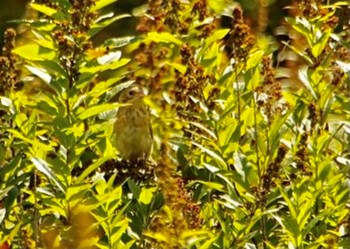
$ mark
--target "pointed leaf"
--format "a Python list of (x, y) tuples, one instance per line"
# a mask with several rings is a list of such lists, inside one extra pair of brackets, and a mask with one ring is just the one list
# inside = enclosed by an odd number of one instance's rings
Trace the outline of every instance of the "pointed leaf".
[(32, 157), (31, 160), (35, 167), (41, 172), (48, 177), (49, 180), (52, 181), (63, 193), (67, 192), (65, 190), (65, 186), (60, 181), (55, 174), (50, 168), (47, 162), (40, 158), (34, 157)]
[(121, 104), (115, 103), (111, 104), (103, 104), (90, 107), (78, 114), (78, 118), (82, 120), (84, 120), (93, 116), (95, 116), (104, 112), (114, 110), (120, 106), (121, 106)]

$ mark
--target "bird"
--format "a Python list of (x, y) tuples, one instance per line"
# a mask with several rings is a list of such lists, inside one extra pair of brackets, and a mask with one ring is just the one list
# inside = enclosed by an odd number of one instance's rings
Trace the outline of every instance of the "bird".
[(122, 90), (118, 98), (118, 102), (125, 105), (120, 106), (117, 112), (114, 128), (116, 135), (116, 147), (122, 160), (131, 161), (146, 161), (151, 154), (153, 142), (153, 137), (150, 114), (148, 106), (143, 101), (144, 93), (141, 87), (137, 85), (132, 85)]

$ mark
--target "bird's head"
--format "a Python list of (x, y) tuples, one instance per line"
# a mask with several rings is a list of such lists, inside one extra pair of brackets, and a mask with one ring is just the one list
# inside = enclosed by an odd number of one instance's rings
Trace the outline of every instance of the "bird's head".
[(119, 97), (119, 102), (122, 103), (137, 103), (142, 102), (143, 96), (144, 98), (144, 93), (141, 87), (139, 86), (134, 85), (134, 86), (127, 87), (126, 89), (122, 90), (122, 91)]

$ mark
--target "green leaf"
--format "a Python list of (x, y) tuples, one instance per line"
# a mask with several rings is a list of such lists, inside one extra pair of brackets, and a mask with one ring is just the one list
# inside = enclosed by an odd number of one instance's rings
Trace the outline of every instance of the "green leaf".
[(16, 110), (13, 104), (13, 103), (12, 99), (2, 96), (0, 96), (0, 105), (12, 114), (15, 114)]
[(47, 163), (47, 162), (40, 158), (34, 157), (32, 157), (31, 160), (35, 167), (41, 172), (48, 177), (49, 180), (51, 181), (64, 193), (66, 192), (64, 184), (59, 180), (53, 171), (52, 171)]
[(100, 9), (105, 7), (106, 6), (111, 4), (117, 1), (118, 0), (100, 0), (96, 1), (94, 5), (90, 10), (90, 12), (94, 12)]
[(180, 46), (182, 43), (182, 41), (178, 39), (173, 35), (170, 33), (164, 32), (160, 33), (156, 32), (149, 32), (147, 35), (147, 39), (154, 42), (163, 43), (167, 43), (165, 44), (172, 43)]
[(178, 71), (183, 74), (185, 74), (187, 70), (187, 66), (185, 66), (181, 64), (173, 62), (171, 62), (167, 61), (166, 64), (172, 67)]
[(309, 221), (305, 227), (302, 232), (304, 237), (305, 236), (306, 236), (314, 226), (316, 226), (318, 222), (322, 220), (326, 217), (332, 214), (332, 213), (336, 213), (334, 212), (336, 211), (330, 208), (331, 209), (326, 209), (324, 210), (314, 218), (310, 221)]
[(107, 19), (104, 21), (96, 23), (93, 24), (88, 32), (88, 36), (92, 37), (93, 36), (114, 22), (127, 17), (131, 17), (130, 16), (129, 14), (121, 14), (123, 15), (119, 15), (112, 18)]
[(14, 129), (7, 129), (7, 131), (14, 135), (16, 137), (20, 139), (29, 144), (30, 144), (37, 149), (39, 149), (45, 151), (51, 151), (52, 149), (51, 147), (43, 143), (38, 142), (37, 140), (33, 140), (26, 137), (16, 130)]
[(40, 61), (35, 61), (35, 65), (33, 62), (33, 66), (36, 67), (40, 68), (46, 72), (48, 74), (53, 75), (51, 76), (56, 76), (64, 78), (68, 81), (66, 78), (68, 78), (66, 70), (62, 68), (58, 61), (54, 60), (44, 60)]
[(155, 192), (157, 188), (153, 187), (151, 188), (142, 188), (139, 198), (138, 197), (139, 202), (140, 202), (146, 205), (150, 204), (153, 198), (154, 194), (154, 192)]
[(91, 188), (91, 184), (89, 183), (77, 183), (79, 184), (74, 184), (70, 185), (67, 189), (67, 193), (66, 198), (72, 205), (74, 202), (75, 201), (79, 201), (83, 200), (87, 192)]
[(45, 69), (40, 68), (27, 65), (25, 65), (26, 68), (35, 75), (37, 76), (41, 79), (46, 83), (49, 84), (51, 80), (51, 76), (47, 73)]
[(226, 127), (225, 127), (219, 131), (219, 141), (220, 147), (222, 147), (229, 144), (233, 135), (237, 129), (237, 127), (238, 123), (236, 119), (232, 118), (228, 118)]
[(284, 216), (284, 224), (285, 228), (289, 234), (290, 237), (296, 247), (299, 248), (299, 247), (302, 243), (302, 235), (299, 229), (298, 225), (295, 220), (290, 217), (286, 216)]
[(105, 71), (110, 70), (114, 70), (119, 68), (129, 63), (130, 59), (122, 59), (114, 61), (113, 62), (102, 65), (98, 65), (89, 67), (83, 67), (80, 71), (81, 73), (85, 73), (96, 74), (96, 73)]
[(21, 220), (17, 221), (14, 225), (14, 227), (12, 227), (9, 234), (7, 238), (8, 240), (6, 241), (14, 241), (14, 238), (16, 238), (20, 232), (23, 227), (23, 224)]
[(194, 126), (200, 129), (210, 136), (212, 139), (217, 140), (217, 136), (216, 136), (215, 132), (212, 131), (204, 125), (198, 122), (190, 121), (189, 123)]
[(319, 178), (321, 181), (325, 181), (329, 178), (329, 174), (331, 170), (332, 164), (332, 160), (334, 159), (329, 158), (325, 158), (323, 161), (318, 163), (318, 170), (317, 174)]
[(314, 99), (317, 100), (318, 98), (317, 94), (311, 82), (310, 82), (311, 80), (308, 74), (308, 67), (305, 66), (301, 68), (298, 73), (299, 77), (299, 78), (305, 86), (307, 88)]
[(37, 108), (42, 111), (48, 114), (49, 115), (55, 116), (58, 115), (58, 111), (57, 108), (54, 107), (50, 105), (45, 101), (41, 101), (36, 105), (36, 109)]
[(223, 11), (228, 8), (230, 9), (232, 9), (228, 7), (233, 4), (234, 1), (230, 0), (208, 0), (208, 6), (217, 14), (222, 14)]
[(200, 247), (198, 248), (201, 249), (207, 249), (211, 248), (212, 244), (218, 239), (215, 237), (212, 238), (208, 240)]
[(281, 193), (283, 198), (287, 204), (288, 207), (292, 218), (296, 220), (297, 218), (297, 214), (298, 216), (296, 208), (292, 201), (291, 201), (289, 197), (282, 187), (279, 185), (277, 185), (279, 190), (280, 190), (280, 194)]
[(133, 198), (138, 199), (140, 195), (141, 191), (141, 188), (137, 185), (136, 185), (134, 181), (130, 180), (127, 181), (128, 186), (132, 193), (133, 194)]
[(84, 170), (82, 174), (81, 173), (77, 179), (77, 182), (81, 182), (99, 167), (106, 162), (112, 158), (107, 157), (103, 157), (102, 159), (97, 161), (90, 165), (85, 169)]
[(108, 111), (114, 110), (123, 104), (116, 103), (112, 103), (110, 104), (103, 104), (90, 107), (79, 113), (78, 116), (79, 119), (84, 120), (91, 117), (102, 113)]
[(311, 48), (311, 52), (315, 58), (318, 58), (321, 53), (323, 53), (324, 50), (326, 46), (330, 36), (332, 32), (331, 31), (331, 30), (324, 31), (318, 30), (318, 31), (320, 34), (320, 36), (314, 44), (312, 44)]
[(113, 38), (105, 40), (103, 44), (111, 49), (116, 48), (122, 47), (129, 44), (134, 40), (135, 40), (135, 36), (126, 36), (128, 37)]
[(217, 30), (205, 40), (206, 47), (207, 46), (211, 46), (213, 42), (215, 42), (222, 39), (223, 38), (227, 35), (230, 30), (231, 29), (220, 29), (218, 30)]
[(336, 62), (340, 68), (345, 72), (343, 73), (347, 73), (350, 72), (350, 63), (346, 63), (342, 61), (336, 60)]
[(56, 9), (54, 9), (45, 5), (42, 4), (32, 3), (31, 2), (30, 7), (37, 11), (42, 13), (48, 16), (60, 21), (67, 20), (68, 20), (68, 18), (65, 14), (60, 11)]
[(204, 152), (210, 156), (217, 162), (220, 167), (221, 165), (221, 169), (227, 169), (227, 165), (224, 159), (218, 154), (212, 150), (209, 149), (193, 141), (192, 140), (192, 144), (199, 148)]
[(0, 211), (0, 223), (1, 225), (6, 215), (6, 209), (5, 208), (1, 208)]
[(217, 190), (221, 192), (224, 192), (225, 188), (222, 184), (214, 182), (204, 181), (199, 180), (196, 180), (192, 181), (189, 185), (191, 186), (195, 184), (195, 183), (199, 183), (208, 187), (208, 188)]
[(94, 97), (98, 97), (102, 95), (108, 91), (109, 91), (112, 86), (116, 85), (117, 82), (120, 81), (120, 78), (116, 77), (114, 77), (104, 81), (102, 81), (95, 85), (91, 91), (90, 91), (89, 95)]
[(118, 246), (117, 249), (128, 249), (132, 247), (136, 242), (136, 240), (132, 240), (127, 243), (121, 246)]
[[(263, 55), (264, 57), (264, 51), (260, 50), (257, 50), (256, 52), (250, 53), (248, 58), (247, 63), (245, 70), (247, 71), (252, 68), (256, 67), (262, 60)], [(255, 84), (257, 84), (256, 82)]]
[(303, 17), (299, 16), (295, 17), (297, 18), (291, 18), (289, 17), (285, 18), (288, 23), (291, 24), (294, 29), (305, 37), (309, 43), (310, 47), (312, 45), (311, 40), (312, 42), (312, 26), (309, 21), (309, 20)]
[(27, 60), (32, 61), (55, 60), (56, 55), (55, 51), (52, 50), (41, 46), (35, 43), (31, 44), (27, 44), (16, 48), (12, 51), (16, 54)]
[(312, 59), (305, 53), (296, 48), (297, 47), (291, 46), (291, 45), (284, 41), (281, 42), (292, 50), (302, 58), (310, 65), (312, 65), (314, 63)]
[(52, 8), (45, 5), (35, 3), (31, 3), (30, 6), (32, 8), (46, 15), (51, 17), (52, 16), (57, 13), (57, 10)]
[(144, 232), (143, 235), (154, 240), (158, 242), (167, 242), (168, 240), (168, 236), (167, 238), (166, 234), (159, 232)]
[(3, 205), (9, 213), (12, 208), (12, 204), (13, 205), (16, 199), (20, 193), (19, 189), (15, 186), (13, 186), (7, 193), (7, 197), (5, 199), (3, 203)]

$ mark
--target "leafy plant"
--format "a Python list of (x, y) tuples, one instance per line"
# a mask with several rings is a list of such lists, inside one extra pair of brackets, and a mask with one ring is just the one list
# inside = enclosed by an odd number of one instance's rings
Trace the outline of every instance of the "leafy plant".
[[(283, 25), (288, 40), (278, 44), (277, 38), (255, 33), (245, 20), (239, 6), (223, 1), (151, 1), (142, 9), (138, 9), (140, 16), (135, 36), (108, 38), (99, 44), (95, 38), (106, 26), (130, 15), (116, 15), (106, 12), (114, 0), (57, 0), (32, 2), (29, 7), (36, 13), (32, 20), (23, 20), (21, 25), (27, 25), (32, 33), (22, 38), (21, 44), (15, 44), (15, 31), (7, 30), (0, 65), (1, 94), (0, 167), (0, 245), (4, 248), (126, 248), (343, 248), (350, 243), (349, 206), (349, 83), (349, 27), (348, 2), (325, 4), (320, 1), (304, 1), (296, 5)], [(116, 111), (121, 104), (115, 101), (120, 90), (134, 82), (150, 90), (145, 100), (151, 109), (154, 140), (153, 162), (142, 163), (121, 161), (114, 146), (115, 135), (113, 129)]]

